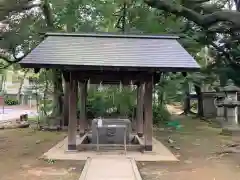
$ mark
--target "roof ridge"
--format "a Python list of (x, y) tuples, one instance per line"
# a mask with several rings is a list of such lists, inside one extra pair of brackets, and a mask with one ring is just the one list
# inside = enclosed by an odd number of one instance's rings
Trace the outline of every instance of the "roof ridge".
[(162, 34), (157, 35), (149, 34), (150, 35), (144, 34), (127, 34), (109, 33), (74, 33), (70, 33), (52, 32), (48, 32), (43, 34), (46, 36), (59, 36), (64, 37), (68, 36), (73, 37), (91, 37), (108, 38), (128, 38), (145, 39), (178, 39), (179, 37), (175, 35)]

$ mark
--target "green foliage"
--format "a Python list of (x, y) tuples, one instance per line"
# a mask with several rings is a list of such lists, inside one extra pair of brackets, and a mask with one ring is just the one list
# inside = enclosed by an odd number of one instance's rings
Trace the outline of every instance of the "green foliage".
[(153, 123), (156, 125), (158, 125), (165, 122), (169, 121), (171, 116), (167, 109), (166, 109), (165, 105), (161, 105), (155, 104), (153, 106)]
[[(158, 34), (175, 34), (181, 37), (180, 42), (197, 60), (202, 66), (207, 66), (209, 60), (206, 61), (206, 51), (199, 55), (198, 54), (201, 50), (212, 42), (217, 40), (215, 35), (210, 35), (204, 32), (202, 28), (182, 17), (170, 13), (165, 9), (157, 9), (151, 8), (142, 1), (127, 1), (126, 33), (131, 32)], [(122, 14), (123, 0), (110, 0), (106, 1), (98, 0), (68, 0), (64, 1), (54, 0), (48, 0), (51, 4), (54, 27), (54, 31), (77, 32), (94, 32), (98, 31), (113, 32), (119, 31), (116, 25), (120, 15)], [(36, 46), (42, 38), (38, 33), (53, 30), (46, 22), (46, 14), (38, 8), (36, 11), (22, 11), (22, 13), (7, 17), (9, 28), (4, 30), (0, 47), (4, 51), (8, 52), (11, 57), (13, 47), (16, 55), (20, 52), (24, 54)], [(88, 93), (87, 107), (88, 117), (109, 116), (131, 116), (136, 103), (136, 91), (124, 86), (121, 92), (118, 87), (110, 86), (106, 86), (101, 92), (91, 87)], [(166, 74), (162, 81), (155, 86), (155, 91), (157, 95), (157, 103), (154, 104), (154, 123), (168, 120), (169, 116), (164, 104), (183, 100), (185, 84), (191, 83), (197, 85), (210, 84), (216, 80), (216, 76), (210, 71), (198, 74), (194, 73), (189, 74), (186, 78), (179, 74)], [(38, 77), (38, 87), (40, 92), (49, 97), (55, 94), (56, 89), (61, 90), (61, 81), (57, 79), (62, 75), (55, 76), (52, 71), (41, 70)], [(40, 110), (44, 116), (55, 110), (56, 104), (60, 104), (56, 96), (54, 101), (40, 101)], [(194, 10), (205, 13), (205, 9), (195, 2), (191, 1), (184, 1), (186, 7), (191, 8), (195, 7)], [(227, 74), (235, 77), (234, 81), (239, 81), (238, 76), (239, 68), (233, 71), (227, 70), (221, 71), (221, 74)], [(222, 62), (219, 66), (215, 66), (218, 70), (222, 67), (224, 67)], [(172, 5), (179, 5), (180, 1), (176, 0)], [(238, 54), (233, 50), (238, 48), (231, 48), (233, 54)], [(21, 68), (15, 64), (14, 69)], [(212, 59), (217, 60), (216, 55)]]
[(45, 100), (45, 102), (42, 98), (39, 103), (40, 106), (39, 109), (42, 115), (50, 115), (53, 108), (53, 101), (50, 99)]
[(105, 92), (93, 91), (95, 90), (90, 90), (88, 94), (87, 105), (87, 113), (92, 116), (98, 117), (103, 116), (105, 115), (108, 103), (107, 99)]
[(130, 117), (132, 114), (133, 110), (135, 106), (136, 94), (135, 90), (130, 89), (132, 88), (126, 87), (122, 88), (122, 92), (118, 87), (110, 86), (104, 86), (104, 88), (100, 90), (99, 90), (92, 88), (88, 91), (87, 107), (87, 111), (89, 118), (98, 117), (103, 116), (101, 117), (112, 116), (121, 116)]
[[(116, 87), (106, 87), (100, 91), (91, 87), (89, 91), (88, 90), (87, 108), (88, 118), (90, 119), (98, 117), (124, 117), (132, 118), (134, 108), (136, 108), (136, 91), (128, 87), (124, 87), (120, 92), (120, 89)], [(170, 114), (166, 108), (164, 104), (160, 104), (154, 103), (153, 106), (153, 122), (155, 125), (159, 125), (159, 124), (170, 120)]]
[(10, 98), (6, 98), (5, 100), (4, 98), (5, 104), (10, 106), (11, 105), (18, 105), (19, 103), (17, 99)]

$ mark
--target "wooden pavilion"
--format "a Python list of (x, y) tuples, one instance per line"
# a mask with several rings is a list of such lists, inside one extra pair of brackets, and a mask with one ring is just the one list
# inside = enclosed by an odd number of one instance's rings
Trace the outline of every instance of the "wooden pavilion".
[(145, 151), (152, 151), (153, 122), (152, 121), (152, 91), (154, 84), (158, 82), (160, 77), (161, 72), (184, 72), (198, 70), (199, 66), (196, 62), (184, 48), (177, 41), (178, 37), (174, 36), (157, 36), (135, 35), (97, 34), (51, 33), (46, 33), (44, 40), (23, 59), (20, 63), (23, 68), (55, 68), (62, 69), (66, 85), (65, 91), (70, 91), (64, 94), (68, 95), (69, 103), (64, 112), (69, 117), (68, 132), (68, 150), (76, 150), (76, 134), (77, 130), (76, 103), (76, 96), (78, 83), (81, 89), (80, 100), (81, 105), (80, 114), (80, 133), (84, 132), (87, 123), (86, 110), (87, 84), (88, 80), (93, 84), (98, 84), (102, 82), (110, 84), (121, 83), (128, 86), (132, 81), (138, 86), (137, 105), (137, 134), (144, 137), (144, 143)]

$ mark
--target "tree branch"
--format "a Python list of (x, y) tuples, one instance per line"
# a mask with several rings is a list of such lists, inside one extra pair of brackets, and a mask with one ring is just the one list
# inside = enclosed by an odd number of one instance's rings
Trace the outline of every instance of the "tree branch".
[(41, 2), (39, 3), (34, 3), (34, 0), (17, 0), (19, 1), (14, 0), (10, 0), (10, 3), (9, 0), (5, 0), (2, 2), (0, 2), (0, 21), (5, 20), (7, 15), (8, 17), (10, 13), (14, 13), (23, 11), (28, 10), (30, 10), (32, 8), (41, 6)]
[[(214, 47), (218, 52), (222, 53), (223, 56), (227, 58), (227, 59), (230, 63), (235, 65), (239, 67), (240, 67), (240, 63), (233, 59), (233, 57), (231, 57), (230, 53), (225, 51), (224, 48), (221, 47), (217, 45), (213, 42), (212, 41), (211, 46)], [(227, 61), (224, 62), (227, 63)]]
[(240, 17), (240, 13), (235, 11), (231, 11), (227, 10), (217, 11), (210, 14), (203, 15), (193, 10), (182, 5), (175, 4), (166, 0), (144, 0), (145, 3), (150, 6), (157, 9), (166, 11), (176, 15), (185, 17), (189, 20), (194, 22), (198, 25), (203, 27), (206, 28), (206, 29), (219, 22), (229, 22), (233, 24), (235, 28), (236, 27), (240, 28), (240, 20), (239, 22)]
[[(10, 54), (4, 53), (0, 54), (0, 59), (4, 60), (4, 61), (8, 64), (4, 66), (0, 68), (0, 69), (4, 69), (7, 68), (13, 64), (16, 63), (20, 62), (21, 60), (27, 56), (30, 51), (29, 51), (22, 56), (20, 57), (16, 57), (16, 52), (15, 48), (12, 48), (12, 53)], [(14, 59), (15, 60), (12, 60), (10, 59)], [(12, 58), (11, 57), (12, 55)]]

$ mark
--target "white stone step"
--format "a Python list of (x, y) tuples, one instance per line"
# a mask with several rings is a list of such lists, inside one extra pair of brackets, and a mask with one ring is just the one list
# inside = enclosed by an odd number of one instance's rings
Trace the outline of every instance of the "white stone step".
[(129, 158), (122, 157), (116, 158), (107, 158), (101, 157), (103, 158), (88, 158), (85, 165), (79, 180), (142, 180), (142, 179), (136, 165), (136, 163), (133, 159)]

